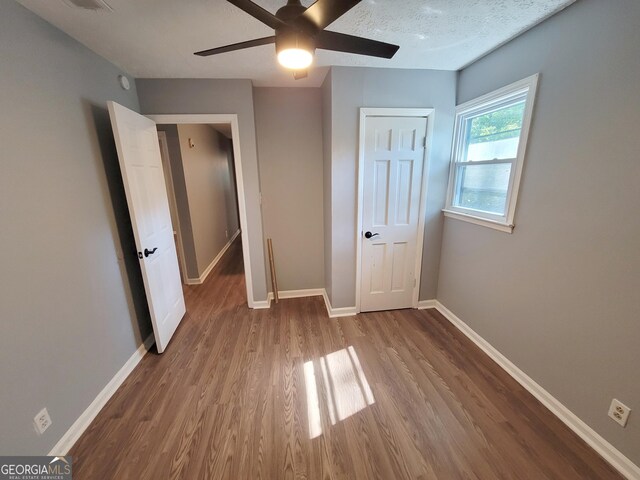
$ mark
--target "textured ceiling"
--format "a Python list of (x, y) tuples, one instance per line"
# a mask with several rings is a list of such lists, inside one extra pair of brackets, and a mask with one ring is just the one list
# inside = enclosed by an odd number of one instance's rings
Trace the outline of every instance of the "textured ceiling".
[[(95, 12), (71, 8), (61, 0), (17, 0), (22, 4), (137, 78), (250, 78), (259, 86), (319, 86), (329, 65), (457, 70), (570, 4), (575, 0), (365, 0), (328, 27), (329, 30), (372, 38), (400, 45), (400, 49), (393, 59), (388, 60), (317, 50), (310, 78), (294, 82), (290, 73), (277, 65), (273, 44), (207, 58), (195, 57), (194, 51), (270, 35), (272, 30), (224, 0), (107, 0), (114, 12)], [(284, 0), (256, 0), (261, 5), (273, 13), (284, 4)], [(302, 1), (306, 7), (313, 1)]]

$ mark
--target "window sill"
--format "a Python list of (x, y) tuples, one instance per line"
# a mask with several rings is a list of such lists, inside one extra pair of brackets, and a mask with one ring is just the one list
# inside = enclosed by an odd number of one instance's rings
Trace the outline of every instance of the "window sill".
[(507, 233), (511, 234), (513, 231), (514, 225), (511, 225), (492, 220), (463, 213), (451, 210), (443, 209), (445, 217), (453, 218), (459, 220), (482, 226), (490, 228)]

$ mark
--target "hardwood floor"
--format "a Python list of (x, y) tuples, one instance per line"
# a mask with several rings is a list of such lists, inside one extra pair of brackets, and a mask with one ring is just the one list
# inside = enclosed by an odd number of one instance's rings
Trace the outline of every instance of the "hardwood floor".
[(611, 467), (434, 310), (400, 310), (329, 320), (321, 297), (283, 300), (266, 311), (247, 309), (239, 238), (202, 286), (186, 287), (187, 314), (165, 354), (148, 353), (73, 448), (74, 479), (405, 479), (606, 479), (621, 478)]

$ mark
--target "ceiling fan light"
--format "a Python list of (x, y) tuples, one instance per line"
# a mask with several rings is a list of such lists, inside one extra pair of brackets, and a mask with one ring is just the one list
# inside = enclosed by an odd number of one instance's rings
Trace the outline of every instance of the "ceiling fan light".
[(288, 48), (279, 51), (277, 55), (278, 61), (280, 64), (286, 68), (294, 70), (303, 70), (310, 66), (313, 60), (313, 56), (310, 51), (300, 48)]

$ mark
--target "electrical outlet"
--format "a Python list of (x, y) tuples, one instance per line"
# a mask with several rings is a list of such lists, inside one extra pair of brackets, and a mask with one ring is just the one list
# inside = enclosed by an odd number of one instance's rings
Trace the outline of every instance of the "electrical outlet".
[(626, 426), (631, 409), (616, 399), (613, 399), (610, 406), (608, 414), (611, 418), (623, 427)]
[(52, 422), (48, 412), (46, 408), (43, 408), (34, 418), (34, 424), (37, 434), (43, 434), (51, 424)]

